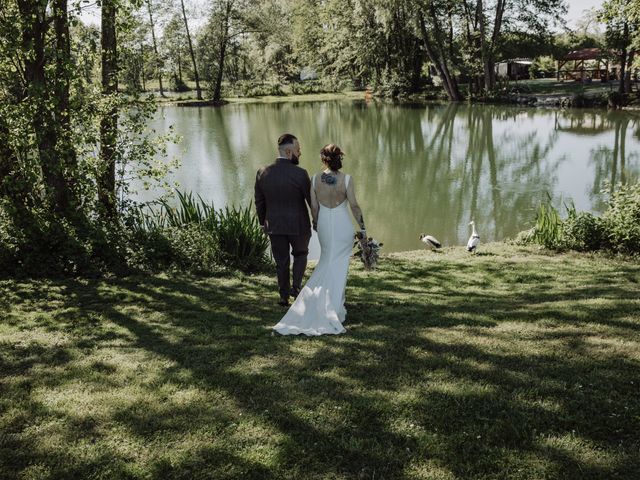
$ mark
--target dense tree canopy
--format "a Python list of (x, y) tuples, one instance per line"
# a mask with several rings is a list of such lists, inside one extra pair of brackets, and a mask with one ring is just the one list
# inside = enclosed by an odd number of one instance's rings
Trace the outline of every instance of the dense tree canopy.
[(145, 28), (137, 29), (136, 50), (129, 50), (123, 76), (130, 80), (144, 74), (147, 78), (126, 82), (139, 88), (155, 77), (159, 84), (164, 77), (172, 78), (174, 87), (187, 81), (207, 84), (207, 94), (216, 102), (221, 101), (226, 87), (231, 93), (267, 85), (295, 84), (303, 71), (319, 79), (316, 89), (359, 88), (370, 87), (391, 95), (420, 91), (435, 76), (451, 99), (462, 99), (458, 82), (471, 82), (473, 92), (491, 91), (496, 85), (494, 64), (501, 59), (534, 54), (551, 54), (554, 41), (552, 30), (561, 26), (558, 20), (566, 10), (563, 0), (323, 0), (217, 0), (196, 4), (188, 0), (147, 0), (136, 15)]

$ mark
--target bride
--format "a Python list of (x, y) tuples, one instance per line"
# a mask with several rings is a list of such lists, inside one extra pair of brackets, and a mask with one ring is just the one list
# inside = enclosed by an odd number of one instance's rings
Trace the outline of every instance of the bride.
[(321, 159), (326, 168), (322, 173), (313, 175), (311, 189), (311, 205), (314, 228), (317, 232), (321, 248), (321, 255), (316, 267), (308, 281), (282, 319), (272, 329), (283, 335), (293, 335), (302, 334), (309, 335), (340, 334), (346, 331), (343, 325), (346, 316), (345, 301), (345, 289), (349, 263), (352, 251), (354, 236), (354, 228), (347, 209), (347, 202), (366, 239), (366, 234), (362, 212), (356, 200), (353, 181), (350, 176), (341, 173), (343, 153), (337, 145), (327, 144), (320, 152)]

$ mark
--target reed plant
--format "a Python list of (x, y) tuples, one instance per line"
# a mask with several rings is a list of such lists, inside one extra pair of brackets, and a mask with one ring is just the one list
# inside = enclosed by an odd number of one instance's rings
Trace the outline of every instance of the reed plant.
[(539, 205), (532, 237), (533, 242), (544, 246), (551, 249), (556, 248), (561, 244), (562, 230), (562, 221), (559, 211), (552, 205), (550, 195), (547, 200)]
[[(200, 271), (211, 269), (209, 260), (207, 266), (199, 264), (199, 256), (193, 253), (199, 251), (208, 252), (202, 257), (208, 259), (214, 257), (220, 266), (250, 272), (261, 270), (269, 264), (267, 254), (268, 240), (261, 227), (251, 205), (247, 207), (227, 207), (219, 210), (215, 209), (213, 203), (208, 203), (198, 195), (177, 191), (177, 202), (174, 206), (165, 199), (159, 201), (155, 204), (137, 209), (132, 216), (132, 228), (140, 237), (150, 241), (151, 257), (155, 251), (163, 251), (163, 264), (167, 263), (167, 244), (171, 245), (174, 261), (170, 262), (181, 268)], [(156, 248), (157, 243), (162, 244), (163, 248)], [(183, 233), (189, 231), (188, 236)]]
[(517, 241), (521, 243), (536, 243), (550, 249), (585, 251), (607, 250), (628, 255), (640, 255), (640, 183), (629, 185), (618, 185), (613, 192), (607, 192), (610, 196), (607, 209), (601, 217), (585, 212), (578, 212), (573, 202), (564, 205), (567, 215), (565, 219), (561, 218), (559, 211), (552, 205), (550, 197), (540, 204), (537, 212), (535, 226), (530, 230), (519, 234)]
[(215, 211), (213, 203), (207, 203), (198, 195), (197, 199), (193, 197), (193, 193), (184, 193), (177, 190), (176, 193), (178, 200), (176, 207), (170, 205), (166, 199), (160, 200), (161, 210), (164, 214), (167, 226), (180, 227), (191, 224), (198, 224), (211, 227), (215, 226)]
[(269, 245), (268, 240), (259, 223), (257, 216), (251, 206), (243, 208), (227, 207), (217, 212), (215, 228), (215, 236), (221, 259), (225, 265), (245, 271), (257, 271), (262, 269), (269, 263), (266, 254)]

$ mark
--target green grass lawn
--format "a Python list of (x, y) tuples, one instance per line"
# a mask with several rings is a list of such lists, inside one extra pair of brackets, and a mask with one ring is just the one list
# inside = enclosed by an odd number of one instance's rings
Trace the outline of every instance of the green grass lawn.
[(280, 317), (274, 278), (262, 276), (219, 279), (187, 276), (138, 276), (123, 279), (0, 281), (0, 479), (267, 479), (640, 479), (640, 263), (587, 255), (547, 255), (533, 249), (491, 243), (473, 257), (458, 247), (441, 253), (417, 252), (384, 256), (379, 270), (368, 274), (354, 259), (347, 292), (348, 334), (313, 338), (273, 336), (269, 329)]

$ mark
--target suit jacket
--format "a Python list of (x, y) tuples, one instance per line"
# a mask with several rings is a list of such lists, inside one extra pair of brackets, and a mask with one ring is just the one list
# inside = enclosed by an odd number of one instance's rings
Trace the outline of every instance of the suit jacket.
[(311, 226), (309, 218), (310, 194), (311, 182), (306, 170), (292, 163), (287, 159), (279, 158), (272, 164), (257, 171), (255, 186), (255, 201), (258, 217), (261, 225), (265, 226), (266, 232), (271, 235), (295, 235), (310, 234)]

